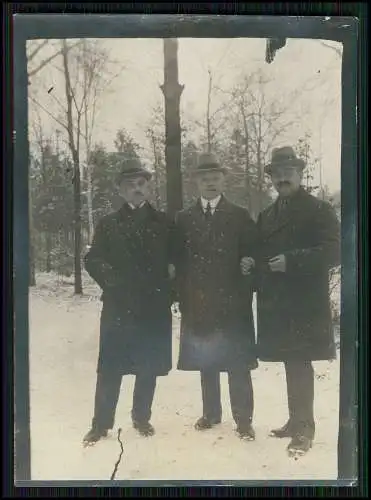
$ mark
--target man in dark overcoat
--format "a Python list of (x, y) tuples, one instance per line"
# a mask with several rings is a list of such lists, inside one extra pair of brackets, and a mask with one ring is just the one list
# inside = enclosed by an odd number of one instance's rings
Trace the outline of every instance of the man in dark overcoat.
[(315, 432), (314, 405), (314, 374), (312, 361), (333, 359), (336, 355), (329, 291), (329, 269), (340, 264), (340, 231), (337, 216), (331, 205), (309, 194), (301, 185), (305, 162), (295, 156), (293, 147), (274, 148), (271, 162), (265, 169), (278, 193), (278, 199), (258, 217), (258, 227), (260, 243), (257, 263), (258, 283), (257, 303), (258, 355), (260, 360), (271, 362), (284, 362), (286, 374), (289, 420), (283, 427), (271, 431), (271, 436), (292, 438), (288, 448), (289, 454), (303, 454), (311, 448)]
[(221, 422), (222, 413), (220, 387), (220, 372), (228, 372), (230, 398), (233, 417), (237, 425), (237, 432), (243, 439), (254, 440), (255, 434), (252, 426), (253, 412), (253, 389), (250, 370), (256, 368), (255, 339), (252, 305), (252, 284), (250, 278), (242, 275), (240, 265), (241, 257), (254, 256), (256, 241), (256, 227), (247, 210), (228, 201), (224, 195), (225, 171), (213, 154), (202, 154), (194, 175), (200, 195), (195, 205), (178, 213), (176, 219), (176, 277), (181, 315), (181, 331), (178, 370), (200, 371), (203, 407), (203, 416), (197, 420), (195, 427), (199, 430), (208, 429)]
[(165, 376), (171, 370), (172, 342), (172, 329), (170, 271), (171, 261), (170, 256), (171, 226), (165, 214), (154, 209), (148, 201), (150, 174), (137, 160), (125, 160), (118, 182), (119, 191), (125, 201), (118, 211), (102, 218), (97, 225), (92, 245), (85, 258), (85, 268), (103, 290), (102, 298), (103, 304), (100, 329), (100, 340), (94, 415), (91, 429), (84, 438), (85, 444), (91, 444), (106, 436), (109, 429), (113, 428), (116, 408), (119, 397), (122, 375), (136, 375), (133, 398), (132, 415), (133, 426), (143, 435), (154, 435), (154, 428), (150, 423), (152, 402), (154, 397), (157, 376)]

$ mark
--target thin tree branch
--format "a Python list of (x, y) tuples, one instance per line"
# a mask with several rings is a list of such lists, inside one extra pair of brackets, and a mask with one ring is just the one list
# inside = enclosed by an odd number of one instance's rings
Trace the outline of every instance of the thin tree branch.
[[(57, 57), (62, 54), (62, 49), (60, 49), (45, 60), (40, 63), (39, 66), (28, 72), (28, 78), (30, 78), (43, 69), (43, 68)], [(69, 51), (78, 45), (82, 43), (79, 41), (74, 44), (70, 46), (67, 47), (67, 52)]]
[(29, 64), (32, 60), (42, 48), (46, 46), (49, 42), (48, 38), (47, 40), (42, 41), (27, 57), (28, 62)]
[(66, 108), (65, 107), (60, 100), (56, 97), (54, 93), (50, 93), (49, 95), (59, 106), (65, 115), (66, 112)]
[(55, 121), (62, 127), (67, 131), (68, 131), (68, 129), (67, 125), (57, 118), (46, 108), (44, 106), (31, 96), (29, 96), (29, 99), (33, 102), (41, 109), (46, 113)]
[(284, 124), (281, 127), (281, 128), (275, 131), (270, 138), (270, 141), (266, 144), (266, 148), (263, 150), (265, 156), (271, 149), (272, 148), (275, 141), (285, 130), (295, 124), (295, 121), (291, 121)]
[(93, 132), (95, 123), (96, 115), (96, 107), (98, 100), (98, 98), (95, 94), (95, 99), (93, 100), (92, 107), (92, 112), (90, 128), (90, 132), (87, 140), (89, 145), (89, 149), (90, 151), (92, 140)]

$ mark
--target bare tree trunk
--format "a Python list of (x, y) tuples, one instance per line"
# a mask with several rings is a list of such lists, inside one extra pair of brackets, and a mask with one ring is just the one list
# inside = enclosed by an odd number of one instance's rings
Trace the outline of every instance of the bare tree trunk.
[(34, 247), (32, 241), (32, 237), (31, 235), (30, 242), (30, 257), (29, 255), (30, 262), (29, 267), (30, 271), (29, 282), (29, 286), (36, 286), (36, 275), (35, 266), (34, 251)]
[[(88, 244), (90, 245), (92, 241), (94, 231), (93, 208), (93, 196), (92, 173), (92, 168), (90, 162), (91, 138), (92, 129), (89, 134), (88, 115), (88, 102), (86, 98), (84, 101), (84, 112), (85, 134), (86, 160), (86, 169), (87, 191), (88, 224)], [(87, 70), (85, 67), (84, 74), (84, 92), (87, 94), (88, 79)], [(93, 128), (95, 116), (95, 105), (93, 105), (93, 114), (91, 126), (91, 129)], [(84, 51), (86, 47), (86, 42), (84, 40)]]
[(180, 99), (184, 86), (179, 84), (178, 79), (178, 40), (168, 38), (164, 40), (164, 83), (161, 87), (165, 100), (165, 134), (166, 140), (165, 149), (165, 153), (167, 177), (167, 211), (172, 218), (177, 211), (181, 210), (183, 205), (182, 194), (181, 159), (181, 145), (180, 108)]
[(73, 131), (72, 102), (73, 99), (72, 94), (70, 76), (68, 62), (68, 48), (66, 40), (62, 40), (62, 50), (65, 84), (65, 89), (67, 105), (67, 125), (69, 145), (73, 161), (74, 175), (74, 267), (75, 277), (74, 290), (75, 294), (82, 295), (83, 291), (82, 289), (81, 260), (81, 189), (79, 156), (79, 152), (76, 146)]
[(153, 151), (154, 158), (155, 180), (155, 189), (156, 205), (159, 210), (160, 207), (161, 198), (160, 196), (159, 175), (159, 162), (156, 144), (156, 139), (154, 134), (152, 130), (151, 133), (151, 139)]
[(262, 134), (262, 112), (261, 107), (259, 107), (258, 118), (258, 123), (257, 146), (257, 157), (258, 179), (258, 193), (257, 213), (261, 212), (263, 207), (262, 203), (264, 183), (264, 166), (262, 163), (262, 139), (263, 141)]
[(87, 190), (87, 197), (88, 219), (88, 244), (90, 245), (92, 240), (94, 231), (93, 208), (93, 193), (92, 195), (93, 190), (91, 170), (91, 165), (87, 164), (86, 168)]
[(211, 152), (211, 127), (210, 108), (211, 102), (212, 82), (212, 75), (210, 69), (208, 72), (209, 76), (208, 89), (207, 110), (206, 115), (206, 119), (207, 139), (207, 148), (208, 152)]
[(257, 149), (257, 157), (258, 179), (258, 203), (257, 210), (259, 214), (262, 209), (262, 198), (263, 190), (264, 176), (264, 172), (261, 157), (261, 139), (259, 136), (258, 140)]
[(47, 273), (51, 272), (52, 268), (52, 260), (51, 255), (52, 245), (52, 241), (50, 232), (47, 231), (45, 234), (46, 256), (46, 271)]
[(83, 294), (82, 285), (81, 253), (81, 200), (80, 177), (79, 161), (77, 152), (75, 149), (73, 162), (74, 164), (74, 221), (75, 225), (74, 252), (74, 259), (75, 281), (75, 294)]
[(244, 103), (241, 99), (240, 105), (240, 109), (243, 120), (244, 133), (245, 137), (244, 138), (245, 160), (245, 187), (247, 199), (247, 203), (249, 212), (254, 219), (256, 215), (254, 208), (254, 193), (252, 192), (250, 178), (250, 160), (249, 155), (250, 157), (249, 146), (249, 133), (246, 113), (245, 110)]

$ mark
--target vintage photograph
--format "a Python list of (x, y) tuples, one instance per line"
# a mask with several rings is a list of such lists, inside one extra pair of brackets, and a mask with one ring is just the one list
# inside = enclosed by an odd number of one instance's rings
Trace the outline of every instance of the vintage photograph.
[(75, 38), (27, 40), (30, 252), (29, 325), (31, 480), (337, 480), (339, 416), (341, 160), (341, 85), (342, 43), (322, 39), (210, 38)]

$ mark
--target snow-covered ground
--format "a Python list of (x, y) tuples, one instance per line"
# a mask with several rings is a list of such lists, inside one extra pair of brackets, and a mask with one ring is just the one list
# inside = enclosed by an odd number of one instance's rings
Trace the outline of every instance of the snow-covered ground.
[[(201, 415), (201, 394), (198, 374), (173, 370), (168, 377), (159, 378), (153, 409), (152, 422), (156, 429), (156, 436), (142, 439), (131, 427), (130, 414), (134, 377), (124, 377), (117, 413), (116, 426), (110, 437), (91, 448), (82, 448), (82, 438), (91, 422), (96, 377), (95, 373), (98, 349), (99, 318), (101, 306), (99, 289), (84, 275), (85, 297), (73, 297), (72, 279), (59, 280), (54, 274), (37, 275), (37, 287), (30, 289), (30, 351), (32, 479), (43, 480), (109, 480), (120, 451), (116, 429), (121, 426), (124, 454), (115, 479), (211, 480), (254, 479), (258, 480), (311, 479), (337, 479), (337, 451), (339, 362), (315, 362), (316, 378), (316, 392), (315, 409), (317, 420), (317, 432), (315, 444), (311, 452), (300, 460), (294, 461), (286, 456), (285, 449), (287, 442), (268, 437), (269, 428), (285, 423), (287, 416), (285, 379), (282, 364), (260, 363), (260, 367), (253, 372), (255, 399), (255, 414), (254, 423), (257, 435), (256, 442), (243, 442), (234, 435), (234, 424), (230, 412), (226, 377), (222, 374), (222, 391), (224, 416), (222, 425), (204, 433), (193, 430), (194, 421)], [(178, 318), (174, 317), (174, 362), (177, 356), (179, 324)]]

